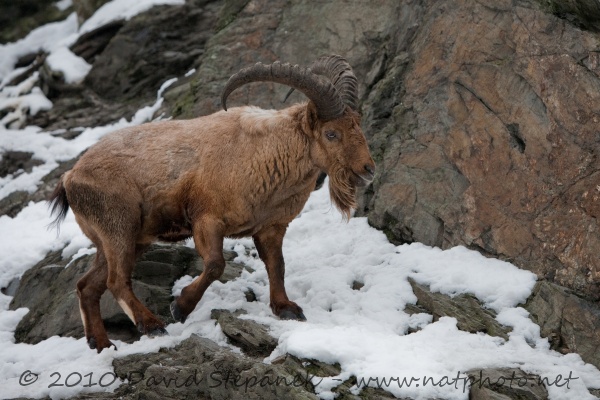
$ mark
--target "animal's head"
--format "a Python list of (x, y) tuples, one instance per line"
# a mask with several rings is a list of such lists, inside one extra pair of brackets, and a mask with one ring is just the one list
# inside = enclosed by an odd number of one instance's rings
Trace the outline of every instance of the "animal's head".
[(311, 141), (311, 155), (316, 165), (329, 175), (331, 198), (338, 209), (347, 217), (356, 205), (355, 197), (356, 187), (364, 186), (373, 180), (375, 165), (369, 151), (365, 137), (360, 126), (360, 117), (357, 104), (357, 80), (348, 62), (341, 56), (333, 55), (319, 58), (308, 68), (276, 62), (270, 65), (257, 64), (242, 70), (230, 78), (222, 92), (222, 106), (226, 111), (226, 100), (229, 94), (239, 87), (249, 82), (268, 81), (286, 84), (292, 88), (288, 95), (296, 88), (310, 98), (303, 121)]

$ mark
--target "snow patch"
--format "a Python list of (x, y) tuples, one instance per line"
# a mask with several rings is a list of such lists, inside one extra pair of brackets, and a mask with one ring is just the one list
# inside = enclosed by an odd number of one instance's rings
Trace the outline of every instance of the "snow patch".
[(105, 4), (98, 9), (95, 14), (83, 23), (79, 32), (81, 34), (88, 32), (113, 21), (121, 19), (129, 20), (136, 15), (147, 10), (156, 5), (180, 5), (185, 4), (185, 0), (114, 0)]
[(75, 55), (67, 47), (61, 47), (49, 55), (45, 61), (51, 70), (61, 72), (66, 83), (71, 84), (81, 83), (92, 67), (84, 59)]

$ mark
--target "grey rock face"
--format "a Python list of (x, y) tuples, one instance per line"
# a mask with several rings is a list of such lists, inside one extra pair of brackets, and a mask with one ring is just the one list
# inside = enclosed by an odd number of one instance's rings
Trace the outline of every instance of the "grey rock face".
[(277, 340), (270, 335), (265, 327), (253, 321), (240, 319), (230, 312), (226, 310), (211, 310), (211, 318), (217, 320), (223, 332), (232, 344), (240, 347), (245, 354), (256, 357), (268, 357), (277, 346)]
[(596, 300), (600, 298), (599, 228), (597, 218), (600, 177), (597, 156), (597, 122), (591, 117), (589, 105), (597, 102), (599, 83), (597, 34), (579, 29), (565, 20), (544, 12), (534, 2), (406, 2), (403, 15), (411, 15), (410, 23), (400, 25), (381, 51), (386, 57), (377, 81), (373, 84), (363, 104), (364, 121), (378, 164), (378, 174), (371, 191), (366, 193), (362, 213), (367, 215), (371, 224), (385, 231), (390, 239), (400, 243), (417, 241), (445, 248), (464, 245), (488, 255), (505, 259)]

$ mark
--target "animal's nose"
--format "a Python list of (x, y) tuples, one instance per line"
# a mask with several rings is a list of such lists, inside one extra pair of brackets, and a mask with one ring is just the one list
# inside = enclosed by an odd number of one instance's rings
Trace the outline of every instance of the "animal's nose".
[(372, 164), (366, 164), (364, 167), (364, 168), (371, 176), (372, 178), (375, 174), (375, 166)]

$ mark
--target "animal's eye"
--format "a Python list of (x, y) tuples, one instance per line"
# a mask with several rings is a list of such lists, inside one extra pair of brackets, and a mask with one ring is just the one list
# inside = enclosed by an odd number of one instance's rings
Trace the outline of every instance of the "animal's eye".
[(325, 132), (326, 138), (329, 140), (333, 140), (337, 138), (338, 136), (336, 131), (330, 130)]

